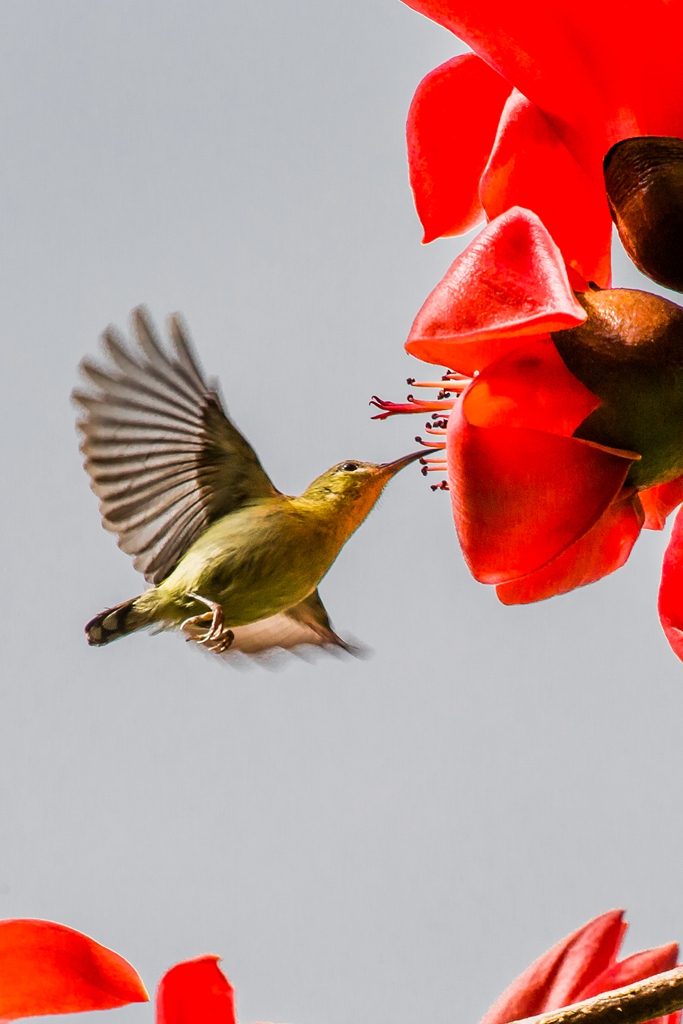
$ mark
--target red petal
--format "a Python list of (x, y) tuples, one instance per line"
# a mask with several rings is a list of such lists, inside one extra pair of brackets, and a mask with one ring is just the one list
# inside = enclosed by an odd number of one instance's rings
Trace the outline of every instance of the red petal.
[(661, 624), (667, 638), (675, 654), (683, 661), (683, 510), (679, 510), (675, 520), (670, 540), (664, 556), (662, 576), (659, 593), (658, 605)]
[(640, 42), (638, 55), (644, 66), (641, 82), (644, 116), (643, 134), (675, 136), (683, 139), (683, 70), (680, 58), (680, 40), (683, 35), (683, 9), (679, 3), (660, 2), (655, 5), (654, 18), (650, 18), (650, 9), (644, 24), (651, 38)]
[(602, 287), (609, 287), (612, 222), (603, 186), (599, 187), (579, 166), (538, 108), (515, 90), (506, 102), (493, 149), (480, 186), (480, 197), (488, 218), (495, 218), (513, 206), (528, 207), (538, 215), (563, 254), (564, 260), (586, 280), (595, 282)]
[(568, 436), (600, 403), (569, 371), (551, 341), (535, 340), (487, 367), (468, 389), (450, 414), (447, 436), (449, 479), (455, 521), (464, 555), (475, 578), (484, 583), (506, 583), (540, 570), (591, 529), (620, 491), (634, 454), (619, 452)]
[(454, 262), (444, 277), (427, 299), (415, 320), (405, 346), (407, 351), (418, 358), (468, 373), (480, 370), (491, 360), (517, 346), (519, 337), (538, 335), (578, 325), (586, 319), (586, 314), (571, 292), (562, 256), (540, 220), (531, 211), (513, 208), (489, 224)]
[(488, 427), (501, 426), (530, 428), (570, 436), (584, 419), (600, 406), (600, 399), (587, 389), (569, 370), (561, 358), (553, 342), (547, 336), (528, 341), (520, 342), (515, 351), (488, 366), (460, 399), (466, 420), (473, 426)]
[(503, 105), (510, 92), (510, 84), (473, 53), (454, 58), (429, 73), (418, 86), (407, 118), (407, 138), (410, 179), (418, 214), (424, 229), (424, 243), (429, 242), (440, 236), (464, 233), (485, 218), (479, 198), (479, 180), (489, 157)]
[(609, 966), (577, 995), (577, 1000), (583, 1000), (608, 991), (635, 983), (656, 974), (670, 970), (676, 966), (678, 955), (678, 943), (671, 943), (657, 948), (639, 952), (619, 962)]
[(520, 428), (479, 428), (470, 426), (454, 411), (450, 416), (448, 436), (448, 475), (454, 517), (463, 554), (474, 577), (482, 583), (501, 584), (538, 571), (586, 533), (594, 525), (622, 487), (630, 465), (630, 459), (581, 440)]
[[(582, 4), (560, 3), (539, 4), (537, 0), (520, 0), (513, 4), (503, 0), (406, 0), (408, 5), (450, 29), (544, 112), (557, 132), (587, 172), (600, 184), (602, 158), (615, 141), (634, 135), (655, 133), (652, 126), (656, 121), (658, 134), (679, 134), (681, 115), (681, 62), (673, 40), (680, 39), (680, 14), (665, 9), (679, 6), (653, 1), (644, 18), (640, 5), (625, 6), (617, 0), (607, 0), (588, 9)], [(662, 130), (665, 121), (670, 121), (671, 130)], [(558, 206), (566, 199), (558, 192)], [(667, 115), (657, 109), (663, 104)]]
[(644, 516), (637, 496), (630, 488), (618, 497), (590, 530), (553, 560), (537, 572), (518, 580), (497, 586), (497, 594), (502, 603), (507, 605), (531, 603), (562, 594), (594, 582), (615, 571), (625, 563), (640, 532)]
[(573, 1001), (573, 996), (588, 984), (615, 959), (626, 927), (622, 922), (623, 911), (614, 910), (598, 917), (562, 940), (545, 953), (520, 975), (502, 994), (485, 1015), (480, 1024), (504, 1024), (564, 1006)]
[(156, 1000), (156, 1024), (236, 1024), (234, 1001), (234, 990), (218, 965), (219, 956), (205, 955), (176, 965), (166, 972), (159, 983)]
[(652, 487), (640, 492), (640, 497), (645, 513), (644, 528), (654, 530), (663, 530), (668, 515), (683, 501), (683, 475), (670, 482)]
[(119, 955), (83, 934), (54, 922), (26, 919), (0, 921), (0, 1022), (41, 1015), (69, 1013), (111, 1008), (149, 1000), (144, 985), (133, 967)]

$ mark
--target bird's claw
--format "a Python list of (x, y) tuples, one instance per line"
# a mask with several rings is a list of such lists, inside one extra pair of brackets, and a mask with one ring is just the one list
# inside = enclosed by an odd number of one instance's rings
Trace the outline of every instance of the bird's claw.
[(215, 638), (215, 642), (212, 642), (209, 649), (214, 653), (221, 654), (230, 649), (235, 638), (234, 632), (230, 629), (224, 629), (219, 636)]
[(226, 652), (234, 641), (234, 632), (225, 626), (223, 609), (221, 605), (194, 593), (189, 593), (188, 596), (204, 604), (209, 608), (210, 612), (190, 617), (181, 623), (181, 631), (192, 633), (194, 627), (203, 627), (210, 616), (210, 623), (203, 636), (199, 638), (191, 635), (187, 639), (201, 645), (206, 645), (209, 650), (220, 654)]

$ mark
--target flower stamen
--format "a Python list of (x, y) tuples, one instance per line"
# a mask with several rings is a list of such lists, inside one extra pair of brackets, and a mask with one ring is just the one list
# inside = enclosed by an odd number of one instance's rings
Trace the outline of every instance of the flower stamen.
[(420, 435), (416, 435), (414, 439), (417, 443), (427, 448), (442, 450), (445, 448), (445, 442), (441, 441), (435, 441), (424, 440)]
[[(449, 369), (438, 381), (419, 381), (411, 377), (407, 378), (408, 386), (429, 389), (439, 389), (436, 402), (417, 399), (412, 394), (408, 395), (405, 403), (395, 403), (372, 396), (370, 404), (382, 410), (379, 414), (373, 415), (373, 419), (385, 419), (393, 415), (397, 415), (432, 412), (431, 421), (425, 422), (426, 439), (417, 434), (415, 441), (429, 451), (444, 451), (446, 446), (445, 439), (450, 411), (454, 406), (456, 401), (472, 382), (473, 378)], [(447, 472), (447, 461), (444, 457), (432, 458), (426, 456), (420, 459), (422, 475), (426, 476), (431, 472)], [(448, 481), (444, 479), (440, 483), (431, 485), (432, 491), (449, 491)]]
[(407, 403), (396, 403), (380, 399), (378, 396), (373, 396), (369, 404), (382, 410), (381, 414), (376, 414), (371, 418), (379, 420), (385, 419), (393, 415), (404, 414), (424, 413), (438, 410), (440, 412), (447, 408), (452, 408), (455, 400), (431, 402), (416, 399), (411, 395), (407, 395)]

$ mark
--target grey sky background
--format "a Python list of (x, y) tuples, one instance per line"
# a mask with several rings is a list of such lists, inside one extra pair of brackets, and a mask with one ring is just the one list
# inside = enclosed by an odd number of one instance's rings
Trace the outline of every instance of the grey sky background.
[[(236, 673), (170, 636), (136, 636), (100, 651), (87, 649), (81, 627), (92, 614), (141, 590), (142, 580), (103, 529), (79, 456), (69, 395), (81, 356), (96, 353), (99, 331), (145, 301), (158, 319), (179, 308), (186, 315), (206, 371), (219, 376), (231, 412), (281, 489), (296, 491), (340, 458), (389, 459), (412, 450), (421, 419), (371, 423), (367, 401), (373, 392), (400, 400), (419, 365), (403, 355), (402, 342), (422, 301), (463, 245), (451, 239), (423, 248), (407, 182), (402, 126), (420, 76), (462, 48), (453, 38), (394, 0), (343, 1), (6, 0), (0, 7), (0, 276), (4, 360), (0, 376), (1, 460), (0, 916), (48, 917), (85, 931), (130, 959), (153, 991), (161, 972), (180, 959), (216, 951), (236, 988), (241, 1021), (268, 1020), (306, 1024), (475, 1022), (514, 975), (562, 935), (611, 906), (625, 906), (632, 924), (627, 950), (683, 938), (683, 889), (681, 885), (683, 668), (668, 649), (656, 617), (656, 595), (665, 536), (643, 534), (627, 567), (594, 587), (536, 606), (508, 610), (468, 575), (457, 548), (447, 495), (433, 494), (414, 466), (398, 477), (321, 586), (336, 627), (362, 639), (376, 651), (369, 662), (291, 662), (279, 672)], [(150, 1005), (81, 1018), (135, 1024), (153, 1021)], [(639, 276), (619, 258), (616, 283), (635, 283)]]

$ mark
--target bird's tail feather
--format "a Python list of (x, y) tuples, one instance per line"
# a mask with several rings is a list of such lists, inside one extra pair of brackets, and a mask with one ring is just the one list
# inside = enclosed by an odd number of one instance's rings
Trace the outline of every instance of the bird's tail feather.
[(88, 644), (92, 646), (103, 646), (118, 638), (129, 634), (149, 624), (147, 617), (137, 612), (135, 606), (138, 598), (134, 598), (119, 605), (104, 610), (86, 624), (85, 629)]

